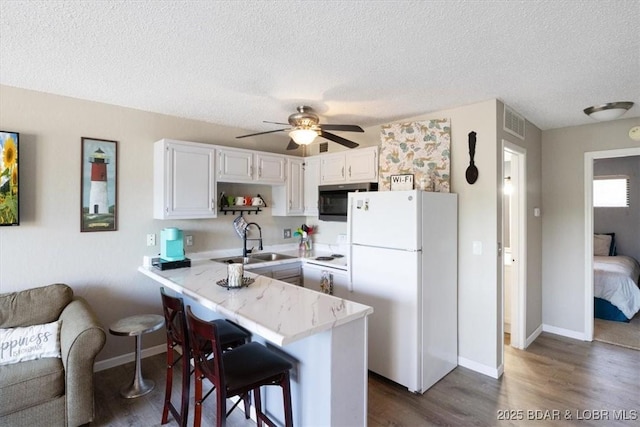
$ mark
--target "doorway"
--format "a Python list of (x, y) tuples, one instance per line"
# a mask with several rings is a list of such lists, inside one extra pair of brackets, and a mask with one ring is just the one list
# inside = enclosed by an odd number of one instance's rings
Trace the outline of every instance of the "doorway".
[[(518, 349), (526, 348), (526, 221), (526, 149), (503, 139), (502, 185), (502, 204), (503, 208), (502, 223), (502, 233), (503, 251), (502, 274), (503, 304), (502, 316), (504, 331), (509, 334), (508, 345)], [(503, 333), (503, 352), (505, 338)]]
[(594, 174), (593, 170), (594, 160), (599, 159), (621, 157), (640, 155), (640, 147), (636, 148), (631, 148), (592, 152), (586, 152), (584, 155), (584, 189), (585, 211), (584, 246), (585, 272), (584, 328), (584, 340), (589, 341), (593, 341), (594, 329), (594, 310), (593, 243), (594, 221), (593, 194), (593, 182)]

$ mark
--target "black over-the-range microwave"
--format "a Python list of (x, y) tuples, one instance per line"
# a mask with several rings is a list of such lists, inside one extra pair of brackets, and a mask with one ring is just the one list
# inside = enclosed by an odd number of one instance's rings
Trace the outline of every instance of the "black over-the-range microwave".
[(348, 200), (348, 192), (371, 191), (377, 191), (378, 187), (378, 183), (354, 183), (352, 184), (324, 185), (319, 186), (319, 200), (318, 204), (319, 212), (319, 219), (324, 221), (347, 222)]

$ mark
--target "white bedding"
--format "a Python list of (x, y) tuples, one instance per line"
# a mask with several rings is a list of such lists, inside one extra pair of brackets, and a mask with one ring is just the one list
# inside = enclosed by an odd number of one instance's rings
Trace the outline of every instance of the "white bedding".
[(638, 286), (637, 281), (640, 274), (640, 266), (636, 260), (627, 256), (594, 256), (594, 296), (608, 301), (615, 306), (630, 320), (640, 309), (640, 289)]

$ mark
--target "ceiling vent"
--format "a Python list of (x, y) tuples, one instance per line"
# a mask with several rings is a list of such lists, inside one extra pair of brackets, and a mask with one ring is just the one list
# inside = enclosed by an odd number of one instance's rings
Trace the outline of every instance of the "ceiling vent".
[(520, 115), (510, 108), (505, 105), (504, 108), (504, 114), (503, 127), (505, 131), (509, 133), (518, 137), (523, 140), (525, 139), (525, 119)]
[(319, 145), (319, 153), (323, 153), (328, 152), (328, 142), (321, 142)]

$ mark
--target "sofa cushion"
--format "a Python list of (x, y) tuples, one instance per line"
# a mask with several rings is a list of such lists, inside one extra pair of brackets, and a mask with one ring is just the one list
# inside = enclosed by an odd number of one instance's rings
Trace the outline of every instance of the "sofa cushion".
[(0, 416), (38, 405), (64, 395), (65, 391), (65, 384), (64, 371), (61, 359), (55, 358), (47, 358), (23, 362), (15, 364), (0, 366)]
[(11, 293), (0, 294), (0, 328), (9, 328), (49, 323), (57, 320), (65, 306), (69, 304), (73, 297), (73, 292), (71, 288), (64, 284), (55, 284)]

